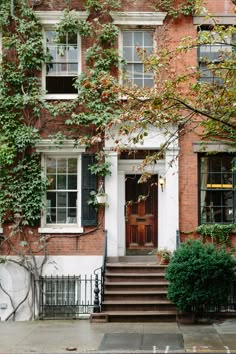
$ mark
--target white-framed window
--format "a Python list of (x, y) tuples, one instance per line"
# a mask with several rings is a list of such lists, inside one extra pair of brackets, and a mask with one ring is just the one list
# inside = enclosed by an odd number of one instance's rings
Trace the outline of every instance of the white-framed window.
[(124, 58), (126, 63), (123, 68), (123, 82), (128, 84), (135, 85), (142, 87), (153, 87), (153, 72), (147, 71), (143, 62), (143, 58), (142, 52), (146, 54), (143, 55), (150, 55), (153, 51), (153, 38), (154, 30), (140, 30), (126, 29), (121, 31), (121, 35), (122, 57)]
[(80, 192), (79, 189), (79, 178), (80, 161), (79, 157), (69, 157), (47, 156), (45, 158), (45, 169), (47, 178), (50, 182), (46, 195), (47, 204), (46, 207), (46, 224), (51, 224), (58, 225), (62, 224), (67, 225), (78, 225), (78, 219), (79, 209), (77, 206), (78, 197)]
[(71, 35), (67, 34), (63, 39), (61, 43), (59, 44), (55, 42), (56, 34), (55, 30), (45, 30), (45, 34), (46, 50), (50, 57), (50, 61), (46, 63), (45, 88), (48, 95), (63, 94), (67, 95), (70, 94), (77, 94), (77, 90), (74, 86), (74, 82), (78, 75), (80, 70), (80, 65), (79, 40), (78, 35)]
[(113, 19), (113, 23), (120, 28), (119, 48), (121, 55), (125, 60), (126, 64), (123, 68), (124, 74), (121, 81), (132, 85), (136, 85), (140, 87), (152, 87), (154, 83), (152, 72), (148, 72), (143, 64), (142, 57), (137, 54), (137, 47), (149, 54), (153, 51), (154, 45), (154, 33), (157, 26), (162, 26), (167, 15), (167, 12), (119, 12), (113, 11), (111, 15)]
[(75, 233), (82, 232), (84, 226), (93, 226), (97, 224), (96, 211), (93, 206), (88, 203), (91, 191), (96, 191), (97, 187), (97, 183), (96, 176), (92, 174), (89, 168), (94, 160), (94, 155), (85, 152), (85, 147), (75, 147), (73, 141), (68, 140), (61, 146), (54, 145), (51, 141), (46, 139), (37, 144), (37, 152), (40, 152), (42, 157), (42, 167), (44, 175), (48, 181), (48, 187), (45, 194), (45, 207), (42, 211), (40, 233)]
[[(76, 98), (78, 94), (76, 89), (73, 85), (75, 79), (81, 72), (81, 39), (79, 35), (71, 35), (67, 34), (60, 44), (55, 43), (55, 31), (56, 27), (63, 15), (63, 11), (34, 11), (37, 17), (41, 23), (43, 28), (43, 37), (45, 48), (51, 58), (47, 63), (43, 65), (42, 72), (42, 87), (46, 94), (46, 99), (72, 99)], [(81, 20), (85, 20), (88, 15), (86, 11), (78, 11), (77, 14)]]
[(209, 69), (209, 64), (214, 64), (216, 65), (222, 62), (231, 55), (232, 51), (232, 47), (231, 43), (235, 43), (236, 39), (236, 34), (229, 35), (223, 38), (221, 38), (215, 31), (203, 26), (203, 29), (199, 31), (198, 36), (200, 40), (202, 39), (207, 35), (212, 42), (212, 43), (201, 44), (198, 48), (198, 65), (200, 72), (200, 80), (201, 82), (222, 84), (222, 80), (214, 74), (214, 70)]

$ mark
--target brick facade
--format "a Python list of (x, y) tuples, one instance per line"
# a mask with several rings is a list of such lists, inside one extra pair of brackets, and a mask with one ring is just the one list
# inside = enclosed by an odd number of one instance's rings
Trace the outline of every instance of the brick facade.
[[(200, 140), (196, 133), (189, 133), (180, 138), (179, 176), (179, 230), (184, 233), (194, 230), (198, 224), (198, 177), (197, 154), (193, 152), (193, 141)], [(90, 228), (85, 228), (85, 236), (77, 235), (55, 234), (48, 237), (48, 255), (101, 255), (103, 251), (103, 228), (93, 232), (89, 235), (86, 235)], [(193, 25), (193, 20), (191, 16), (185, 17), (181, 15), (178, 19), (170, 21), (167, 17), (163, 27), (156, 29), (157, 42), (161, 39), (160, 33), (166, 29), (166, 33), (167, 39), (166, 44), (170, 48), (176, 46), (183, 37), (188, 36), (194, 37), (197, 35), (196, 26)], [(234, 6), (230, 0), (208, 0), (208, 6), (210, 11), (217, 14), (228, 15), (233, 13)], [(121, 11), (153, 11), (146, 1), (141, 1), (122, 1), (122, 6)], [(40, 6), (34, 8), (38, 11), (61, 11), (67, 8), (64, 0), (52, 0), (48, 1), (43, 1)], [(54, 118), (51, 120), (49, 116), (49, 121), (42, 133), (42, 137), (46, 138), (51, 134), (59, 130), (66, 131), (59, 117)], [(181, 70), (190, 65), (197, 66), (197, 51), (184, 55), (178, 63), (178, 66), (174, 70)], [(83, 1), (71, 0), (69, 3), (69, 8), (79, 11), (84, 11)], [(90, 43), (82, 39), (82, 54)], [(4, 252), (8, 253), (7, 245), (4, 245)], [(83, 61), (82, 70), (85, 70), (84, 58)], [(4, 226), (4, 232), (7, 233), (7, 226)], [(32, 233), (37, 234), (37, 227)]]

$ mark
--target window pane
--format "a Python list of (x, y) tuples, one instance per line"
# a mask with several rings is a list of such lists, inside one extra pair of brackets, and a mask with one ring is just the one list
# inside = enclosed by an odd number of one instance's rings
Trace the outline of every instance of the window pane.
[(57, 162), (57, 172), (60, 173), (65, 173), (67, 170), (67, 160), (65, 159), (58, 159)]
[(144, 45), (147, 47), (152, 47), (153, 45), (153, 39), (152, 32), (144, 31)]
[(140, 87), (144, 86), (143, 85), (143, 80), (141, 79), (134, 79), (133, 81), (134, 85), (136, 85)]
[(77, 221), (76, 208), (69, 208), (68, 211), (68, 215), (67, 222), (71, 224), (75, 224)]
[(68, 42), (69, 44), (73, 44), (77, 45), (77, 35), (73, 33), (68, 33)]
[(123, 34), (123, 46), (132, 46), (132, 36), (133, 32), (129, 31), (124, 31)]
[(52, 43), (54, 38), (55, 38), (56, 33), (54, 32), (56, 31), (47, 31), (46, 34), (46, 39), (47, 43)]
[(143, 32), (138, 32), (134, 31), (134, 45), (135, 47), (140, 46), (138, 47), (143, 47), (144, 43), (143, 42)]
[(74, 63), (70, 63), (72, 64), (68, 64), (68, 75), (76, 75), (78, 71), (78, 64)]
[(57, 55), (57, 49), (55, 45), (49, 45), (47, 49), (48, 53), (51, 57), (51, 61), (56, 61)]
[(56, 208), (51, 208), (50, 221), (46, 221), (49, 223), (56, 223), (57, 222), (56, 215)]
[(63, 190), (67, 189), (66, 186), (66, 175), (58, 175), (57, 180), (57, 189), (63, 189)]
[(144, 78), (144, 85), (145, 87), (149, 87), (149, 88), (153, 87), (154, 81), (153, 83), (153, 79)]
[(58, 209), (57, 210), (57, 222), (60, 223), (66, 223), (66, 209), (64, 208), (60, 208)]
[(73, 189), (77, 189), (77, 176), (75, 175), (68, 175), (68, 188), (69, 190)]
[(68, 46), (68, 61), (70, 61), (71, 63), (71, 61), (75, 62), (77, 61), (78, 53), (78, 49), (74, 47), (70, 46), (69, 48)]
[(48, 207), (56, 207), (56, 192), (48, 192), (47, 195)]
[(133, 48), (124, 48), (123, 52), (123, 56), (126, 61), (129, 62), (127, 61), (132, 61), (133, 59)]
[(77, 88), (76, 90), (73, 86), (74, 80), (75, 78), (68, 76), (70, 77), (58, 77), (48, 76), (46, 79), (46, 85), (47, 93), (51, 93), (60, 94), (66, 93), (71, 94), (78, 93)]
[(58, 192), (57, 195), (57, 207), (62, 207), (66, 206), (66, 197), (67, 193), (65, 192)]
[(69, 159), (68, 160), (68, 173), (77, 173), (77, 159), (73, 158)]
[(55, 190), (56, 188), (56, 175), (48, 175), (48, 179), (50, 184), (48, 188), (48, 189)]
[(56, 160), (51, 158), (47, 158), (46, 163), (47, 167), (46, 172), (49, 173), (55, 173), (56, 171)]
[(143, 73), (144, 69), (143, 64), (135, 64), (134, 67), (134, 78), (138, 78), (143, 77)]
[(77, 201), (77, 193), (75, 192), (69, 192), (68, 195), (68, 207), (76, 207)]

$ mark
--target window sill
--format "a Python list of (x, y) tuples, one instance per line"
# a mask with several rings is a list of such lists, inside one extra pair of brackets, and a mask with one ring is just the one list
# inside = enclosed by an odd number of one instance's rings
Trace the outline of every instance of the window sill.
[(78, 94), (46, 94), (45, 97), (46, 100), (69, 100), (76, 99), (78, 96)]
[(41, 233), (58, 234), (62, 234), (66, 233), (68, 234), (81, 233), (84, 231), (82, 227), (74, 226), (68, 226), (64, 225), (58, 226), (58, 225), (56, 226), (46, 227), (42, 227), (38, 229), (38, 232)]

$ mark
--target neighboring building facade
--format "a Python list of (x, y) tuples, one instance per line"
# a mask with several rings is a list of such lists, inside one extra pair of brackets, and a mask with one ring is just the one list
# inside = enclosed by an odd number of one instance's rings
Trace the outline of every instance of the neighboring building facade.
[[(105, 141), (105, 150), (111, 163), (111, 175), (106, 176), (104, 185), (107, 196), (107, 207), (101, 207), (97, 214), (87, 203), (89, 192), (97, 188), (97, 181), (87, 168), (92, 163), (91, 155), (85, 145), (74, 146), (74, 140), (68, 139), (62, 146), (53, 144), (50, 140), (50, 129), (44, 132), (36, 150), (41, 154), (42, 164), (45, 174), (51, 182), (46, 194), (47, 210), (42, 212), (40, 227), (32, 229), (32, 238), (37, 239), (38, 235), (48, 238), (47, 257), (43, 270), (43, 276), (79, 275), (92, 274), (103, 263), (104, 229), (107, 233), (107, 256), (118, 256), (147, 254), (156, 247), (175, 250), (180, 236), (184, 238), (185, 233), (192, 231), (200, 224), (206, 222), (234, 223), (236, 218), (232, 166), (233, 156), (224, 152), (224, 146), (207, 145), (207, 151), (215, 151), (219, 149), (219, 156), (206, 156), (201, 151), (199, 139), (195, 133), (190, 133), (178, 140), (178, 135), (161, 160), (149, 168), (154, 177), (145, 185), (137, 183), (140, 175), (138, 167), (145, 155), (159, 150), (166, 138), (164, 132), (152, 128), (143, 142), (132, 147), (133, 154), (127, 154), (131, 147), (125, 136), (121, 143), (128, 148), (126, 153), (120, 154), (114, 150), (115, 142), (113, 138)], [(66, 36), (64, 46), (56, 45), (53, 39), (56, 24), (60, 21), (65, 1), (39, 1), (39, 6), (35, 7), (36, 14), (42, 25), (45, 45), (54, 59), (42, 67), (42, 86), (46, 91), (46, 99), (51, 101), (64, 101), (76, 98), (77, 94), (72, 85), (72, 79), (85, 70), (84, 53), (88, 43), (78, 35), (73, 37)], [(152, 52), (160, 29), (164, 29), (168, 17), (166, 12), (151, 12), (145, 1), (135, 1), (127, 5), (124, 0), (122, 9), (112, 13), (112, 19), (119, 29), (119, 37), (118, 44), (121, 54), (126, 60), (128, 78), (132, 83), (142, 87), (149, 87), (153, 85), (153, 77), (144, 71), (143, 64), (136, 54), (137, 43), (148, 52)], [(25, 295), (25, 284), (28, 280), (28, 274), (11, 262), (1, 267), (1, 283), (8, 293), (12, 294), (16, 305)], [(188, 36), (197, 37), (197, 24), (209, 25), (203, 17), (182, 16), (169, 24), (169, 45), (174, 47), (182, 37)], [(209, 1), (209, 8), (222, 24), (236, 24), (236, 17), (233, 12), (233, 5), (230, 0)], [(27, 320), (31, 318), (34, 299), (32, 294), (24, 304), (16, 316), (16, 320)], [(0, 289), (0, 317), (4, 321), (12, 310), (8, 295)], [(183, 65), (196, 65), (199, 56), (210, 48), (200, 48), (195, 57), (187, 54)], [(71, 8), (79, 12), (82, 20), (88, 16), (81, 1), (72, 1)], [(127, 202), (147, 193), (149, 196), (145, 203), (129, 205)], [(2, 235), (6, 236), (8, 232), (6, 225), (2, 225)], [(37, 255), (38, 264), (44, 261), (44, 255)], [(7, 246), (3, 244), (2, 255), (8, 254)], [(68, 291), (75, 295), (74, 282)], [(227, 188), (227, 200), (225, 196), (225, 188)], [(205, 211), (210, 204), (211, 210)], [(217, 173), (218, 183), (214, 179)], [(46, 289), (46, 293), (54, 290)], [(212, 176), (211, 181), (207, 177)]]

